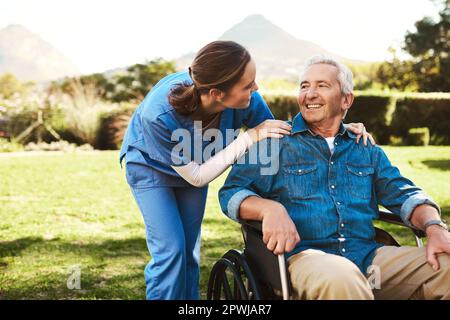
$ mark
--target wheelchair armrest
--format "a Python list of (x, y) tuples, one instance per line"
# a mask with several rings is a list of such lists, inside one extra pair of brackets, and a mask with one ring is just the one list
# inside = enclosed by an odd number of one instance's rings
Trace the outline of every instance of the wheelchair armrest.
[[(379, 216), (378, 220), (380, 221), (398, 225), (404, 227), (409, 228), (417, 237), (422, 238), (426, 237), (425, 232), (416, 228), (406, 225), (400, 217), (386, 210), (379, 210)], [(239, 223), (245, 227), (250, 229), (256, 231), (262, 235), (262, 222), (254, 220), (239, 220)]]
[(394, 214), (388, 211), (384, 210), (379, 210), (379, 216), (378, 220), (381, 221), (393, 224), (399, 225), (403, 227), (409, 228), (417, 237), (422, 238), (426, 237), (426, 234), (421, 230), (417, 229), (417, 228), (406, 225), (403, 221), (398, 215), (394, 215)]
[[(422, 238), (426, 237), (426, 234), (421, 230), (406, 225), (400, 217), (386, 210), (379, 210), (379, 216), (378, 220), (392, 224), (394, 224), (411, 229), (412, 231), (417, 237)], [(239, 220), (239, 223), (244, 226), (253, 230), (257, 231), (262, 234), (262, 222), (254, 220)]]
[(262, 221), (252, 220), (239, 220), (239, 223), (244, 226), (248, 228), (252, 229), (261, 233), (262, 235)]

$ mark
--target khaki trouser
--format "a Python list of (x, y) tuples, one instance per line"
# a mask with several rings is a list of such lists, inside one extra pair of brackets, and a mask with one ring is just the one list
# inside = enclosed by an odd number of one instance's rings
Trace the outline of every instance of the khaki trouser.
[(366, 278), (356, 265), (349, 260), (341, 256), (325, 253), (321, 251), (310, 249), (296, 254), (289, 258), (288, 265), (293, 291), (293, 299), (327, 299), (331, 300), (350, 299), (360, 300), (365, 299), (397, 299), (401, 300), (412, 299), (450, 299), (450, 255), (444, 253), (437, 256), (441, 268), (437, 271), (433, 271), (426, 259), (425, 248), (384, 246), (378, 249), (372, 264), (373, 273)]

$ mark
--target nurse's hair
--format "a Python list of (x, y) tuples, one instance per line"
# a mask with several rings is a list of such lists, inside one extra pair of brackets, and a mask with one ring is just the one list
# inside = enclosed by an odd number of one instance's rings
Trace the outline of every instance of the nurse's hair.
[(185, 115), (189, 115), (195, 111), (201, 102), (200, 95), (214, 88), (226, 92), (234, 86), (240, 80), (251, 57), (248, 51), (241, 45), (232, 41), (214, 41), (202, 48), (197, 54), (192, 64), (189, 68), (189, 73), (193, 83), (183, 83), (178, 85), (173, 88), (169, 96), (169, 101), (176, 111)]

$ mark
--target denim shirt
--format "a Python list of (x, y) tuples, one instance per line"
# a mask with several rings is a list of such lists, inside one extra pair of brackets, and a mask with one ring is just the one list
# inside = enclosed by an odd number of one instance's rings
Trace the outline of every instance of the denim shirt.
[[(334, 142), (334, 154), (331, 153), (326, 141), (322, 136), (315, 135), (309, 128), (299, 113), (292, 122), (292, 135), (277, 139), (267, 139), (253, 146), (233, 167), (223, 186), (219, 192), (219, 200), (223, 212), (233, 220), (239, 221), (239, 208), (242, 201), (249, 196), (258, 196), (279, 202), (286, 208), (298, 231), (301, 240), (292, 251), (286, 254), (287, 258), (306, 249), (315, 249), (347, 258), (357, 265), (365, 275), (372, 262), (376, 249), (382, 246), (374, 241), (375, 235), (373, 220), (378, 219), (378, 204), (383, 206), (402, 218), (406, 224), (411, 225), (409, 220), (412, 212), (416, 206), (426, 203), (440, 210), (433, 200), (412, 182), (401, 175), (398, 169), (392, 165), (380, 147), (355, 142), (356, 137), (341, 124)], [(261, 155), (266, 151), (272, 161), (263, 163)], [(280, 147), (274, 148), (274, 143)]]

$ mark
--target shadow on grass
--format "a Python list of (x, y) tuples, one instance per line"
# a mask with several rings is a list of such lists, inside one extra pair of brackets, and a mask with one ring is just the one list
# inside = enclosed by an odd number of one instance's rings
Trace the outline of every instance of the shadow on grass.
[[(138, 237), (128, 239), (96, 241), (89, 242), (85, 240), (73, 241), (59, 239), (47, 240), (40, 237), (25, 237), (0, 243), (0, 272), (5, 272), (4, 285), (0, 287), (0, 299), (145, 299), (145, 286), (143, 274), (144, 268), (150, 257), (146, 245), (145, 238)], [(212, 266), (225, 252), (232, 248), (242, 249), (242, 236), (219, 232), (210, 240), (202, 241), (201, 258), (201, 297), (205, 298), (206, 286)], [(82, 271), (81, 278), (81, 290), (68, 290), (66, 282), (69, 275), (66, 268), (70, 263), (72, 256), (80, 257)], [(14, 269), (15, 265), (7, 266), (8, 261), (16, 261), (19, 257), (24, 264), (34, 259), (38, 255), (43, 260), (38, 263), (45, 263), (36, 270), (32, 270), (32, 266), (26, 270), (26, 274), (22, 274)], [(51, 269), (55, 265), (62, 264), (62, 268)], [(125, 258), (122, 267), (120, 258)], [(12, 272), (13, 277), (8, 276), (8, 272)], [(126, 262), (129, 256), (130, 263)]]
[(114, 239), (96, 242), (78, 241), (71, 241), (56, 239), (50, 240), (46, 240), (41, 237), (26, 237), (8, 241), (0, 242), (0, 258), (21, 256), (24, 251), (29, 250), (47, 253), (51, 256), (52, 252), (74, 253), (86, 255), (90, 255), (96, 258), (103, 259), (118, 257), (130, 256), (134, 257), (147, 255), (146, 239), (140, 237), (118, 240)]
[[(95, 242), (71, 241), (58, 239), (46, 240), (40, 237), (23, 237), (15, 240), (0, 242), (0, 272), (4, 274), (0, 288), (0, 299), (145, 299), (145, 286), (143, 274), (143, 270), (149, 258), (145, 238), (113, 239)], [(81, 269), (81, 290), (69, 290), (66, 285), (70, 273), (68, 268), (74, 259), (78, 259)], [(18, 261), (21, 260), (17, 266), (10, 261)], [(30, 266), (20, 271), (28, 262)]]
[(98, 270), (91, 271), (83, 268), (80, 279), (80, 289), (68, 289), (67, 284), (68, 274), (54, 272), (23, 281), (17, 280), (12, 287), (0, 288), (0, 300), (27, 299), (35, 300), (46, 299), (139, 299), (145, 299), (145, 285), (142, 270), (138, 269), (127, 270), (128, 274), (120, 274), (109, 277), (106, 280)]
[(15, 256), (19, 256), (23, 250), (24, 250), (30, 246), (45, 241), (40, 237), (25, 237), (27, 238), (22, 238), (11, 241), (0, 241), (0, 258), (8, 256), (14, 257)]
[(443, 171), (449, 171), (450, 169), (450, 160), (427, 160), (422, 162), (425, 165), (429, 168), (431, 169), (435, 169)]

